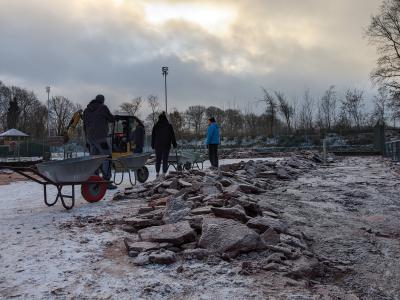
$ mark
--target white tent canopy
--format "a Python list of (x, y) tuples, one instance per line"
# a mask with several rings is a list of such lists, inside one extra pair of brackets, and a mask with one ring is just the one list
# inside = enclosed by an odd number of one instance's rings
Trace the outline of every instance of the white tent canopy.
[(16, 129), (11, 129), (7, 131), (0, 134), (0, 137), (26, 137), (30, 136)]

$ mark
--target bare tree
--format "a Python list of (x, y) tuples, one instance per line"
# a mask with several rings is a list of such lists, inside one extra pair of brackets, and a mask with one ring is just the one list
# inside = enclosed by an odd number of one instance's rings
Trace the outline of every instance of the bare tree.
[(400, 85), (399, 81), (400, 73), (400, 1), (396, 0), (388, 0), (383, 2), (379, 14), (372, 16), (370, 24), (366, 32), (367, 35), (371, 44), (376, 45), (378, 52), (380, 56), (377, 61), (377, 65), (370, 75), (375, 82), (381, 83), (392, 89), (395, 93), (400, 91)]
[(259, 132), (259, 117), (255, 114), (250, 112), (246, 112), (243, 116), (244, 122), (244, 130), (247, 136), (254, 137), (252, 138), (256, 137)]
[(300, 128), (306, 131), (306, 132), (310, 132), (313, 128), (314, 104), (314, 100), (311, 95), (310, 90), (306, 90), (303, 97), (303, 102), (300, 109), (299, 118)]
[(168, 117), (169, 121), (173, 127), (177, 139), (181, 139), (182, 138), (185, 120), (183, 115), (176, 109), (175, 109), (170, 113), (169, 112)]
[(389, 94), (387, 88), (383, 87), (382, 87), (378, 89), (378, 94), (374, 96), (374, 110), (373, 114), (374, 120), (375, 122), (380, 121), (386, 122), (388, 118), (389, 102), (390, 99)]
[(225, 119), (225, 120), (223, 128), (225, 135), (232, 137), (236, 137), (240, 135), (243, 128), (243, 123), (244, 123), (242, 114), (241, 114), (240, 110), (236, 109), (228, 109), (224, 111)]
[(324, 129), (331, 130), (335, 123), (336, 117), (336, 110), (337, 100), (335, 88), (336, 87), (332, 86), (327, 90), (326, 90), (320, 101), (319, 110), (320, 126)]
[(152, 128), (155, 124), (157, 120), (157, 116), (159, 113), (159, 109), (160, 104), (157, 96), (151, 95), (150, 94), (147, 98), (147, 102), (151, 110), (151, 112), (148, 118), (151, 122), (151, 123)]
[(364, 99), (363, 92), (362, 90), (354, 89), (348, 89), (345, 94), (345, 96), (342, 102), (342, 106), (344, 110), (344, 111), (348, 116), (349, 118), (358, 129), (360, 129), (362, 124), (363, 118)]
[(31, 119), (29, 132), (35, 137), (41, 137), (45, 135), (46, 131), (46, 127), (48, 115), (48, 111), (46, 105), (42, 104), (43, 103), (39, 103), (33, 107), (32, 112), (32, 117)]
[(7, 128), (7, 114), (9, 107), (9, 103), (12, 99), (11, 92), (10, 88), (8, 87), (0, 81), (0, 115), (1, 129), (3, 130)]
[(220, 108), (213, 106), (209, 106), (211, 107), (207, 107), (206, 112), (207, 117), (214, 117), (219, 124), (223, 124), (224, 120), (225, 112)]
[(266, 113), (268, 120), (268, 130), (267, 134), (269, 137), (273, 137), (275, 132), (274, 130), (277, 117), (277, 108), (278, 106), (273, 96), (264, 88), (262, 88), (262, 89), (264, 93), (263, 99), (259, 101), (266, 103)]
[(294, 108), (289, 102), (286, 98), (284, 94), (280, 92), (275, 92), (275, 94), (279, 104), (279, 111), (282, 115), (286, 123), (287, 129), (290, 134), (292, 130), (292, 119), (294, 115)]
[(71, 118), (75, 111), (76, 107), (68, 98), (61, 96), (55, 96), (50, 99), (49, 105), (50, 121), (52, 126), (55, 131), (55, 135), (60, 136), (64, 134)]
[(198, 140), (200, 136), (200, 130), (204, 121), (204, 116), (206, 109), (204, 106), (197, 105), (195, 106), (190, 106), (185, 112), (188, 125), (192, 127), (194, 130), (195, 135)]
[(129, 102), (125, 102), (120, 105), (121, 110), (124, 112), (130, 114), (128, 115), (136, 116), (141, 107), (143, 102), (142, 97), (136, 97)]

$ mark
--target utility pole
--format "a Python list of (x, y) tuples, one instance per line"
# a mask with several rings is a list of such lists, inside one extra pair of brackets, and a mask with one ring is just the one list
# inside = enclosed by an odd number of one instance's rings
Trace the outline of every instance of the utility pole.
[(168, 73), (168, 68), (167, 66), (163, 66), (162, 69), (162, 74), (164, 78), (165, 92), (165, 113), (168, 114), (167, 96), (167, 80), (166, 80)]
[(46, 87), (47, 97), (48, 95), (47, 104), (48, 115), (47, 124), (48, 135), (50, 138), (50, 109), (49, 111), (50, 105), (50, 101), (49, 97), (50, 91), (50, 86), (48, 86)]

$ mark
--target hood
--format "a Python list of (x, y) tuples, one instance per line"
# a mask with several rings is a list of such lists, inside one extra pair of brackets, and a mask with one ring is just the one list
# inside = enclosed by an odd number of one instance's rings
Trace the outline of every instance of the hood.
[(91, 101), (87, 106), (88, 110), (92, 112), (97, 110), (97, 109), (103, 105), (104, 104), (99, 101), (95, 99)]
[(162, 125), (164, 125), (169, 124), (168, 120), (165, 115), (160, 115), (158, 120), (157, 123), (157, 124)]

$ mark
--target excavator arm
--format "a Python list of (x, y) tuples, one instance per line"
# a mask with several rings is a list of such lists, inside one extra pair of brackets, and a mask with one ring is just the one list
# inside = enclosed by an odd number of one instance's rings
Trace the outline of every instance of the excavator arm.
[(78, 111), (74, 113), (64, 133), (64, 144), (67, 143), (74, 134), (76, 128), (79, 123), (83, 118), (83, 112), (82, 110), (78, 110)]

